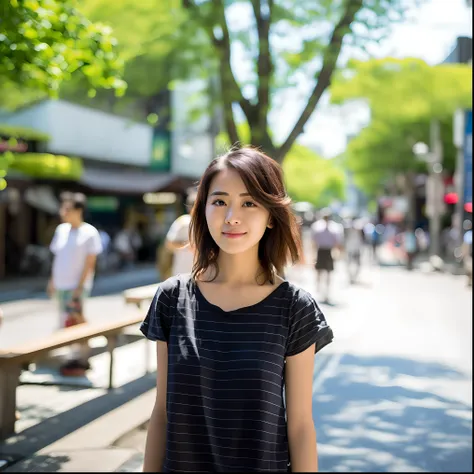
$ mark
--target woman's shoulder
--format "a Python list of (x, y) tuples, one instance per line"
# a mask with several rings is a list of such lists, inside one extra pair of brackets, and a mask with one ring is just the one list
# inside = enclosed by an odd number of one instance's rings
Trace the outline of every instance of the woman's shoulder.
[(157, 290), (157, 295), (164, 294), (170, 298), (178, 296), (180, 292), (188, 288), (191, 281), (191, 274), (178, 274), (159, 283)]
[(312, 294), (308, 291), (296, 284), (286, 281), (285, 280), (286, 292), (286, 296), (291, 303), (291, 308), (297, 307), (306, 306), (310, 304), (316, 304), (317, 306), (316, 300)]

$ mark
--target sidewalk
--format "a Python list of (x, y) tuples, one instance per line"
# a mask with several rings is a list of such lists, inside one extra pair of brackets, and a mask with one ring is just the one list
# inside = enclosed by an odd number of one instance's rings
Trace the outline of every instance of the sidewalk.
[[(100, 274), (96, 276), (92, 293), (92, 296), (113, 292), (116, 287), (120, 288), (118, 291), (131, 287), (144, 285), (156, 282), (158, 277), (156, 268), (154, 263), (141, 263), (132, 268), (121, 270), (114, 273)], [(24, 299), (35, 296), (45, 295), (48, 278), (44, 277), (17, 277), (0, 280), (0, 303), (11, 301)]]

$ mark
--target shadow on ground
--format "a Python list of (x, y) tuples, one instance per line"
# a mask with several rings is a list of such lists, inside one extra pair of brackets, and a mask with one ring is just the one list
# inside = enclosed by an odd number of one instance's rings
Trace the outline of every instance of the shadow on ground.
[(314, 397), (313, 410), (318, 438), (320, 471), (332, 472), (472, 472), (472, 405), (466, 401), (470, 399), (470, 379), (452, 369), (439, 365), (398, 358), (370, 358), (346, 355), (341, 358), (338, 368), (323, 384)]

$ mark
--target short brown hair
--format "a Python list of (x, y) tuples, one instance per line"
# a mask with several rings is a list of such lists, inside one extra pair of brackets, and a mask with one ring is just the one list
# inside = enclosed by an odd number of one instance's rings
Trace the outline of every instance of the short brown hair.
[(287, 194), (284, 185), (282, 168), (277, 162), (258, 150), (250, 147), (245, 147), (227, 153), (211, 162), (205, 171), (198, 186), (196, 200), (191, 212), (190, 235), (190, 240), (196, 250), (196, 255), (192, 273), (194, 279), (211, 266), (215, 267), (217, 276), (219, 270), (217, 263), (219, 248), (213, 239), (209, 231), (205, 214), (206, 204), (211, 183), (216, 174), (222, 170), (229, 168), (238, 172), (251, 196), (270, 212), (272, 228), (266, 230), (259, 244), (258, 256), (263, 270), (264, 283), (269, 282), (274, 283), (275, 272), (281, 274), (288, 261), (296, 263), (301, 255), (301, 243), (298, 225), (290, 207), (292, 201)]
[(86, 196), (82, 193), (77, 192), (77, 193), (67, 191), (60, 193), (60, 199), (61, 203), (70, 203), (74, 209), (84, 212), (86, 208), (87, 200)]

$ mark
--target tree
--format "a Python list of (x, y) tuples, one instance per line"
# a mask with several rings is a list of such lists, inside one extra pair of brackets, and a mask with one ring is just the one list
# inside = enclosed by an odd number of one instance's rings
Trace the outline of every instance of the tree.
[[(415, 159), (412, 149), (417, 142), (429, 142), (430, 121), (406, 122), (394, 120), (374, 119), (371, 123), (349, 142), (343, 161), (344, 165), (353, 173), (355, 184), (369, 196), (374, 197), (381, 191), (386, 184), (393, 184), (397, 177), (401, 177), (406, 186), (406, 176), (426, 172), (426, 164)], [(456, 152), (452, 139), (452, 120), (444, 119), (442, 123), (442, 139), (444, 151), (444, 168), (451, 173), (454, 169)]]
[(336, 74), (330, 89), (331, 101), (336, 104), (340, 104), (349, 100), (364, 99), (370, 107), (373, 116), (379, 118), (383, 117), (407, 122), (434, 118), (441, 119), (451, 116), (457, 108), (470, 108), (472, 103), (472, 66), (465, 64), (443, 64), (431, 66), (421, 59), (413, 58), (398, 59), (393, 57), (366, 61), (351, 61), (346, 69)]
[(288, 193), (295, 202), (301, 201), (305, 202), (309, 202), (318, 208), (326, 207), (336, 200), (342, 200), (344, 197), (345, 177), (343, 171), (339, 168), (330, 160), (325, 159), (319, 156), (306, 147), (297, 143), (292, 146), (283, 163), (283, 167), (287, 189)]
[[(342, 200), (344, 196), (345, 184), (345, 175), (341, 168), (332, 160), (325, 159), (304, 145), (295, 143), (287, 155), (285, 160), (282, 164), (287, 192), (294, 202), (309, 202), (319, 208), (325, 207), (335, 200)], [(232, 147), (225, 133), (221, 133), (216, 139), (216, 147), (219, 153), (224, 153)], [(251, 132), (247, 122), (243, 122), (238, 125), (238, 132), (244, 143), (249, 143)]]
[(111, 36), (111, 28), (99, 23), (92, 23), (76, 9), (74, 0), (0, 0), (0, 83), (9, 87), (15, 85), (53, 95), (57, 94), (60, 84), (71, 77), (72, 73), (79, 72), (87, 79), (89, 86), (94, 89), (98, 87), (113, 89), (122, 95), (126, 85), (120, 77), (123, 65), (116, 53), (116, 40)]
[[(128, 98), (134, 97), (148, 115), (155, 105), (152, 99), (159, 97), (159, 92), (175, 79), (214, 76), (218, 78), (220, 100), (224, 113), (224, 126), (231, 143), (242, 143), (237, 126), (242, 115), (252, 131), (250, 142), (264, 150), (281, 162), (303, 130), (331, 81), (332, 75), (341, 62), (340, 54), (343, 46), (361, 46), (367, 42), (381, 38), (391, 23), (402, 18), (402, 12), (418, 0), (319, 0), (178, 0), (170, 0), (166, 2), (133, 2), (129, 0), (83, 0), (81, 8), (89, 18), (106, 22), (112, 26), (127, 59), (125, 78), (129, 85)], [(285, 140), (273, 136), (269, 124), (269, 117), (275, 96), (284, 89), (300, 89), (302, 74), (313, 86), (300, 115)], [(250, 71), (245, 79), (239, 78), (231, 61), (231, 53), (237, 48), (243, 49), (249, 59)]]
[(448, 65), (430, 66), (420, 59), (410, 58), (404, 59), (384, 58), (364, 62), (352, 61), (345, 72), (337, 74), (331, 88), (331, 102), (340, 104), (357, 99), (364, 99), (370, 107), (372, 120), (368, 127), (362, 130), (359, 135), (350, 142), (346, 151), (345, 163), (354, 174), (354, 180), (365, 192), (373, 196), (379, 192), (385, 184), (401, 181), (406, 194), (412, 202), (411, 213), (414, 207), (414, 177), (416, 173), (427, 172), (427, 165), (416, 160), (412, 149), (416, 142), (430, 143), (430, 123), (434, 118), (441, 123), (441, 139), (444, 151), (443, 167), (452, 174), (455, 166), (455, 149), (453, 143), (453, 115), (456, 109), (470, 107), (472, 96), (472, 67), (465, 65)]
[[(218, 59), (220, 83), (226, 130), (232, 142), (240, 142), (232, 106), (238, 103), (252, 131), (251, 143), (260, 146), (281, 162), (289, 151), (304, 128), (330, 83), (337, 66), (343, 43), (358, 41), (379, 35), (395, 17), (400, 18), (408, 2), (392, 1), (347, 0), (338, 2), (328, 0), (317, 2), (306, 0), (285, 1), (257, 0), (229, 3), (251, 5), (253, 31), (235, 31), (224, 0), (211, 0), (207, 1), (183, 0), (183, 5), (208, 36)], [(269, 128), (269, 115), (272, 98), (276, 89), (281, 86), (288, 86), (303, 72), (311, 71), (310, 79), (313, 83), (313, 87), (300, 116), (285, 139), (281, 142), (274, 138)], [(247, 50), (253, 62), (253, 93), (246, 93), (246, 88), (237, 82), (231, 63), (231, 51), (239, 39)], [(278, 46), (277, 36), (291, 38), (284, 46)]]

